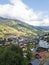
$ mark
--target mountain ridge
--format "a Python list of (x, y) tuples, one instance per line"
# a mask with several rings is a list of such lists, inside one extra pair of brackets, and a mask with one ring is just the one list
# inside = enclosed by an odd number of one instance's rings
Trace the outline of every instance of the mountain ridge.
[[(45, 30), (46, 29), (40, 28), (40, 27), (33, 26), (26, 23), (24, 22), (16, 19), (8, 19), (8, 18), (3, 18), (3, 17), (0, 17), (0, 26), (2, 25), (2, 28), (0, 27), (0, 33), (3, 33), (4, 32), (4, 27), (7, 33), (7, 29), (8, 29), (8, 33), (10, 29), (11, 34), (13, 33), (11, 32), (14, 29), (16, 31), (17, 35), (21, 36), (22, 35), (22, 36), (32, 37), (38, 35), (38, 34), (43, 34)], [(3, 28), (3, 31), (1, 32), (1, 30)], [(6, 28), (8, 26), (8, 28)], [(6, 27), (5, 26), (6, 26)], [(8, 28), (9, 28), (9, 29)], [(43, 31), (44, 30), (44, 31)]]
[(43, 30), (41, 29), (48, 30), (49, 30), (49, 26), (36, 26), (30, 25), (24, 22), (17, 19), (12, 19), (8, 18), (0, 17), (0, 20), (11, 20), (20, 22), (26, 25), (26, 24), (30, 26), (32, 29), (33, 27), (38, 29), (41, 30), (39, 29)]

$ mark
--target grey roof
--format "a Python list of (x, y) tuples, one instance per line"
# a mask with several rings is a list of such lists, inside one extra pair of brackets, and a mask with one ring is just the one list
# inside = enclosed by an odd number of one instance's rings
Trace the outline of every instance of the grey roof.
[(45, 48), (49, 48), (49, 46), (48, 42), (44, 41), (45, 40), (40, 40), (39, 43), (39, 45), (37, 46)]
[(39, 59), (35, 59), (30, 62), (32, 65), (40, 65), (40, 63)]
[(49, 65), (49, 60), (48, 60), (43, 64), (45, 65)]

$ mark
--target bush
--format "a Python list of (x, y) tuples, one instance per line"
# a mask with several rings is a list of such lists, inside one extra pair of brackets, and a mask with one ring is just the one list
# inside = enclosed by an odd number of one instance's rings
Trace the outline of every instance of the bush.
[(11, 45), (7, 47), (6, 48), (2, 54), (0, 54), (0, 65), (25, 65), (23, 54), (22, 50), (17, 46)]

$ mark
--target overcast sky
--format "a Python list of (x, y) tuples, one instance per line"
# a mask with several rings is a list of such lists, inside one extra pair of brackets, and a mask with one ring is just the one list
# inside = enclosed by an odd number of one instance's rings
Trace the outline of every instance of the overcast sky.
[(9, 18), (22, 20), (22, 21), (35, 26), (49, 26), (49, 0), (0, 0), (0, 17), (5, 17)]

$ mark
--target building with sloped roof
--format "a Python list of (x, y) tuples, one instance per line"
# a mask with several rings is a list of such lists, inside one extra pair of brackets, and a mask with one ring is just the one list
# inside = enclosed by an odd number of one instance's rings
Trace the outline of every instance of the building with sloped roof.
[(36, 46), (36, 50), (42, 50), (40, 49), (44, 50), (42, 49), (47, 50), (49, 49), (49, 43), (47, 41), (41, 40), (40, 40), (38, 45)]
[(28, 65), (40, 65), (40, 63), (39, 59), (35, 59), (30, 62), (29, 63)]

